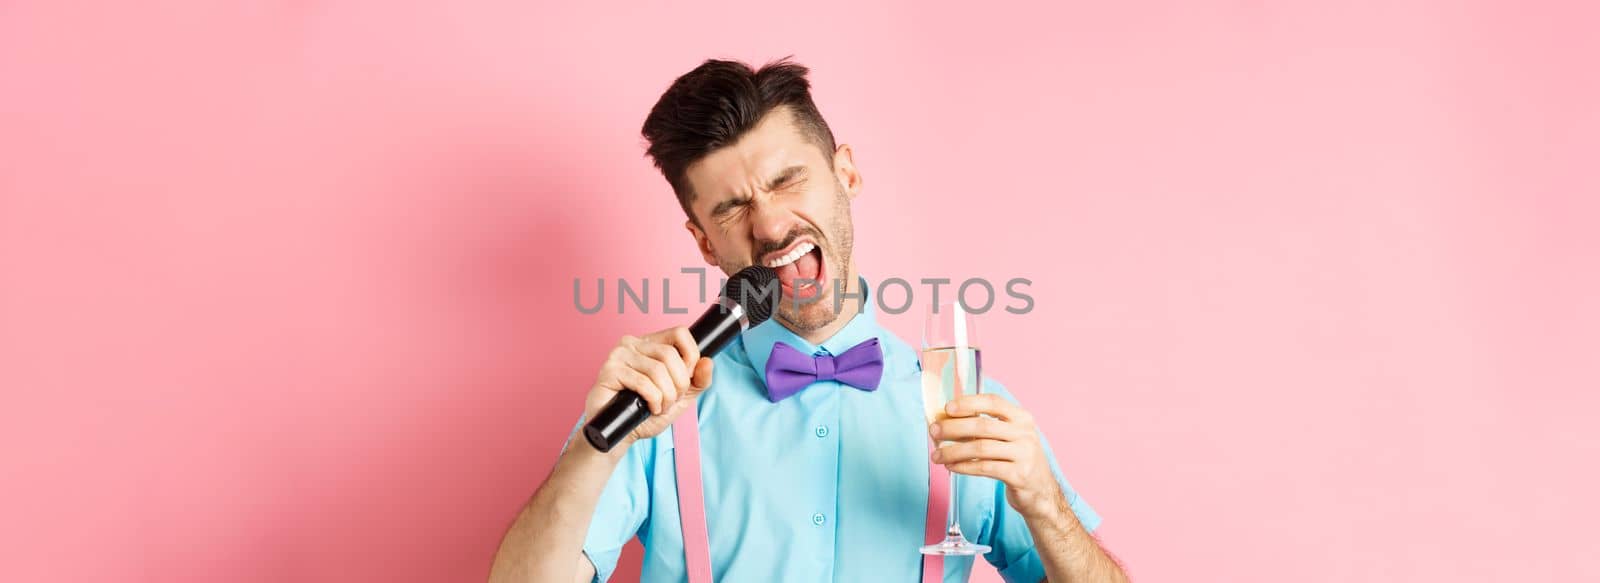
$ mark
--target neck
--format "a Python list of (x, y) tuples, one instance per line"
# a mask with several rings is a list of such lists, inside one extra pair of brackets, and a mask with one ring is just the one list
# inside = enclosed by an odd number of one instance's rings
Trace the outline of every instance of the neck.
[[(827, 324), (814, 330), (806, 331), (797, 330), (788, 322), (780, 318), (779, 323), (801, 338), (814, 345), (820, 345), (829, 339), (845, 327), (861, 310), (861, 302), (855, 300), (845, 301), (838, 301), (836, 297), (829, 297), (821, 301), (836, 302), (839, 306), (839, 310), (834, 319)], [(844, 291), (854, 296), (862, 293), (860, 289), (861, 282), (853, 272), (848, 276)]]

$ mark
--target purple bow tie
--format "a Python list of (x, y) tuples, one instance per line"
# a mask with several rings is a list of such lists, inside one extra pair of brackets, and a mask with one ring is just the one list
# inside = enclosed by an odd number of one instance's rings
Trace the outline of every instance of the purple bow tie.
[(766, 378), (769, 400), (775, 403), (795, 394), (815, 382), (833, 380), (867, 391), (872, 391), (877, 388), (883, 374), (883, 355), (878, 339), (873, 338), (856, 345), (837, 356), (824, 354), (816, 356), (805, 355), (784, 342), (775, 342), (766, 366)]

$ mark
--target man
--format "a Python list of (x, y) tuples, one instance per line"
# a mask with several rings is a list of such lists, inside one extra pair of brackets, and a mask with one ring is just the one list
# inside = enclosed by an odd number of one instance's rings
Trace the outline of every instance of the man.
[[(586, 399), (585, 419), (621, 390), (635, 391), (646, 399), (653, 415), (610, 453), (600, 453), (583, 439), (570, 439), (555, 467), (507, 531), (492, 566), (491, 581), (606, 581), (626, 540), (638, 535), (645, 546), (643, 581), (682, 581), (693, 569), (687, 517), (704, 510), (710, 569), (718, 582), (920, 581), (930, 490), (930, 460), (964, 476), (958, 491), (961, 525), (968, 538), (994, 549), (985, 555), (1007, 581), (1123, 581), (1122, 571), (1091, 534), (1100, 518), (1069, 486), (1028, 414), (1001, 385), (986, 380), (985, 393), (951, 401), (947, 419), (928, 426), (923, 419), (917, 352), (879, 326), (853, 258), (852, 203), (863, 185), (850, 145), (838, 145), (811, 98), (805, 67), (783, 60), (755, 70), (739, 62), (711, 60), (677, 79), (654, 106), (643, 127), (653, 161), (673, 188), (687, 217), (686, 227), (705, 260), (729, 275), (755, 263), (776, 268), (784, 296), (774, 320), (748, 330), (713, 359), (701, 357), (685, 327), (622, 339), (607, 356)], [(823, 376), (789, 393), (768, 385), (767, 366), (780, 350), (828, 360), (854, 348), (881, 354), (881, 377), (858, 387)], [(688, 447), (668, 429), (684, 414), (698, 433), (699, 451), (673, 451)], [(972, 557), (951, 557), (944, 561), (942, 580), (965, 581)], [(703, 485), (703, 509), (699, 497), (681, 499), (686, 478)], [(680, 475), (685, 462), (698, 460), (699, 475)], [(948, 443), (928, 454), (929, 436)]]

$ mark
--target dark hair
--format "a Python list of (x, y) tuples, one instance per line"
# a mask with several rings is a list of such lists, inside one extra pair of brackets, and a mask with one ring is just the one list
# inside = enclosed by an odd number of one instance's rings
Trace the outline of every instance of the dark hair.
[(831, 131), (812, 101), (806, 68), (785, 58), (766, 64), (756, 71), (743, 62), (711, 59), (676, 79), (658, 100), (645, 121), (641, 133), (649, 143), (647, 152), (674, 190), (685, 214), (698, 223), (689, 207), (694, 195), (685, 178), (687, 168), (716, 150), (734, 143), (776, 108), (785, 107), (790, 111), (801, 131), (820, 147), (831, 166), (835, 142)]

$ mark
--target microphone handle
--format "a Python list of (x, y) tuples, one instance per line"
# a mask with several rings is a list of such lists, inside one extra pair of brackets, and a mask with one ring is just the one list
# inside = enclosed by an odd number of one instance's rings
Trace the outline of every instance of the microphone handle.
[[(650, 416), (648, 404), (639, 394), (630, 390), (619, 391), (584, 427), (583, 432), (586, 440), (600, 452), (608, 452)], [(712, 357), (741, 332), (743, 328), (740, 315), (732, 313), (721, 305), (711, 307), (687, 329), (695, 341), (702, 357)]]

